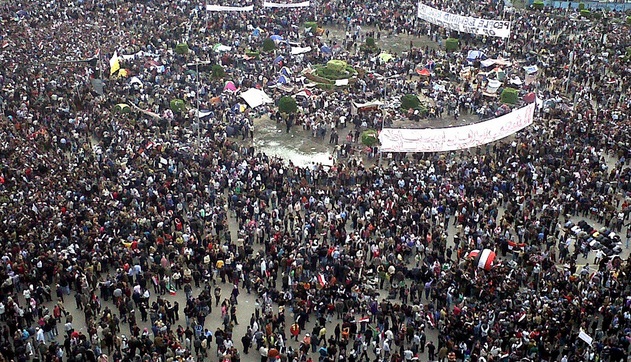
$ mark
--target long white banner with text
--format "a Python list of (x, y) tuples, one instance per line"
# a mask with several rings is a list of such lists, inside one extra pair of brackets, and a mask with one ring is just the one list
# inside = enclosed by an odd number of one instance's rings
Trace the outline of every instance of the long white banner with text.
[(255, 10), (253, 5), (247, 6), (231, 6), (211, 5), (207, 5), (205, 10), (212, 12), (220, 12), (241, 11), (251, 11)]
[(452, 30), (472, 34), (505, 38), (510, 36), (510, 21), (500, 20), (490, 20), (459, 15), (446, 12), (423, 4), (419, 2), (417, 16), (422, 19), (433, 24)]
[(460, 150), (483, 145), (507, 137), (532, 124), (535, 107), (535, 102), (507, 114), (491, 120), (475, 124), (458, 127), (435, 129), (399, 129), (385, 128), (379, 133), (380, 148), (381, 152), (436, 152)]
[(297, 3), (277, 3), (265, 1), (263, 3), (263, 7), (266, 8), (290, 8), (309, 7), (310, 5), (310, 1), (305, 1)]

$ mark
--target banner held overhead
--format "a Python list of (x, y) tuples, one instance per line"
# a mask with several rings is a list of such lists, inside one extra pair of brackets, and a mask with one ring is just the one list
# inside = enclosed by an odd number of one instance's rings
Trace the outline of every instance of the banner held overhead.
[(297, 3), (277, 3), (265, 1), (263, 3), (263, 7), (266, 8), (290, 8), (309, 7), (310, 5), (310, 1), (305, 1)]
[(211, 5), (207, 5), (205, 10), (212, 12), (225, 12), (236, 11), (249, 12), (254, 10), (254, 6), (253, 5), (247, 6), (231, 6)]
[(422, 19), (433, 24), (452, 30), (467, 33), (486, 36), (506, 38), (510, 36), (510, 21), (500, 20), (490, 20), (459, 15), (446, 12), (423, 4), (419, 2), (417, 16)]
[(505, 115), (485, 122), (458, 127), (434, 129), (399, 129), (385, 128), (379, 133), (380, 148), (381, 152), (436, 152), (460, 150), (479, 146), (505, 138), (532, 124), (535, 107), (535, 102)]

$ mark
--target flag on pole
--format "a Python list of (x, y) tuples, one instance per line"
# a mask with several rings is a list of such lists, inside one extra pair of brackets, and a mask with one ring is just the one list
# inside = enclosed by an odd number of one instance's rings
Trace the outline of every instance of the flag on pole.
[(326, 281), (324, 275), (321, 273), (319, 273), (317, 277), (318, 282), (323, 288), (326, 284)]
[(109, 61), (110, 67), (110, 75), (112, 75), (116, 73), (121, 68), (120, 64), (120, 60), (118, 56), (117, 51), (115, 51), (113, 55)]

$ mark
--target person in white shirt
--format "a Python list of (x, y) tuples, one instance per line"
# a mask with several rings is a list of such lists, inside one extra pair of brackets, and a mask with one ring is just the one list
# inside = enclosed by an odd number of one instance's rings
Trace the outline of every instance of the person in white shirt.
[(44, 332), (41, 328), (37, 327), (36, 332), (36, 341), (40, 344), (45, 344), (46, 342)]

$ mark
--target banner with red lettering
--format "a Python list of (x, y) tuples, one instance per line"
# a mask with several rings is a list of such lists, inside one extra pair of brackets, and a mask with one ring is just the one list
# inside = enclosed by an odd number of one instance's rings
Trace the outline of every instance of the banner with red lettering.
[(535, 102), (505, 115), (485, 122), (458, 127), (431, 129), (401, 129), (385, 128), (379, 133), (380, 148), (381, 152), (437, 152), (459, 150), (483, 145), (507, 137), (532, 124), (536, 102)]

